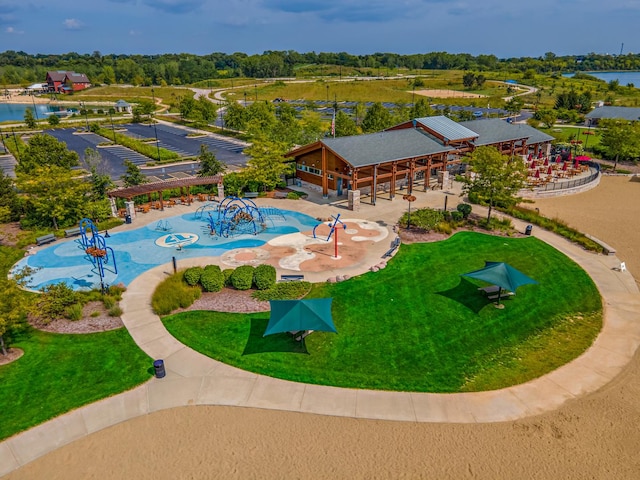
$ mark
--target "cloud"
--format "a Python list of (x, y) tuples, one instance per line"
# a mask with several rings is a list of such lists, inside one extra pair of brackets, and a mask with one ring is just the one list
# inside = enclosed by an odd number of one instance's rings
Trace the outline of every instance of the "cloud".
[(5, 33), (11, 34), (15, 34), (20, 35), (24, 34), (24, 31), (16, 30), (12, 26), (8, 26), (5, 30)]
[(201, 7), (207, 0), (144, 0), (145, 5), (170, 14), (182, 14), (189, 13)]
[(82, 29), (83, 25), (79, 20), (71, 18), (64, 20), (63, 24), (66, 30), (78, 30)]

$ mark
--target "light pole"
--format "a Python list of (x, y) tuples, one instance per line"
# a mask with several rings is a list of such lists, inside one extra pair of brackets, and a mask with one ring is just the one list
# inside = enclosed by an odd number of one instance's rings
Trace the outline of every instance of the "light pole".
[(407, 201), (408, 201), (409, 205), (408, 210), (408, 214), (407, 229), (411, 228), (410, 227), (410, 225), (411, 203), (415, 201), (416, 201), (417, 198), (415, 196), (408, 194), (404, 195), (403, 194), (403, 199)]
[(80, 102), (81, 108), (83, 109), (85, 117), (86, 123), (86, 130), (89, 131), (88, 116), (88, 115), (85, 102)]
[(109, 109), (109, 115), (112, 128), (113, 138), (114, 143), (117, 143), (116, 138), (115, 130), (112, 117), (111, 109)]
[(255, 100), (257, 103), (258, 99), (258, 94), (257, 85), (254, 85), (255, 93)]
[(244, 91), (244, 105), (246, 109), (247, 106), (247, 93), (248, 92)]
[[(157, 151), (158, 158), (157, 159), (159, 163), (161, 159), (159, 144), (157, 133), (156, 121), (152, 118), (154, 128), (155, 136)], [(154, 90), (152, 87), (151, 90), (153, 101), (153, 112), (155, 112), (155, 104), (156, 106)]]
[(327, 83), (326, 88), (326, 101), (328, 105), (329, 102), (329, 86)]

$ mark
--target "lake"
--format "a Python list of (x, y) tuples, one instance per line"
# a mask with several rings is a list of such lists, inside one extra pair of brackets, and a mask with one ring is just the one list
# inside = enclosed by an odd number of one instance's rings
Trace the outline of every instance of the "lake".
[[(640, 71), (602, 71), (592, 72), (589, 71), (585, 72), (581, 72), (602, 80), (606, 81), (607, 83), (613, 80), (618, 80), (620, 86), (625, 86), (631, 83), (637, 87), (635, 88), (640, 88)], [(565, 74), (566, 77), (572, 77), (574, 74)]]
[(39, 104), (35, 104), (35, 111), (33, 104), (12, 104), (0, 103), (0, 122), (12, 121), (19, 122), (23, 122), (26, 109), (31, 110), (38, 119), (42, 119), (48, 117), (48, 114), (55, 111), (66, 110), (67, 107), (54, 106)]

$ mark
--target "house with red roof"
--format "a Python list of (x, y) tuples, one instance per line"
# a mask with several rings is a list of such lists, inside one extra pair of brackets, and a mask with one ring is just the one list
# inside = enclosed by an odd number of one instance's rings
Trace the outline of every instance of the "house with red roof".
[(82, 90), (91, 86), (91, 84), (87, 76), (84, 74), (71, 71), (53, 71), (47, 72), (46, 80), (49, 92), (58, 93), (71, 93)]

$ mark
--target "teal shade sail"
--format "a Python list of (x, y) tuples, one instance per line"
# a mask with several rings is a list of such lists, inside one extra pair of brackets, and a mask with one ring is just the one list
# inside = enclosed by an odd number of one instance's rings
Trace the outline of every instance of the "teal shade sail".
[(271, 300), (270, 305), (271, 309), (269, 321), (263, 336), (282, 332), (308, 330), (333, 332), (338, 333), (333, 322), (331, 310), (332, 298), (321, 298), (319, 299), (285, 300)]
[(519, 286), (527, 284), (537, 284), (537, 282), (518, 270), (504, 262), (492, 262), (486, 261), (484, 268), (464, 274), (462, 276), (481, 280), (498, 286), (507, 291), (514, 292)]

